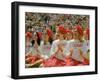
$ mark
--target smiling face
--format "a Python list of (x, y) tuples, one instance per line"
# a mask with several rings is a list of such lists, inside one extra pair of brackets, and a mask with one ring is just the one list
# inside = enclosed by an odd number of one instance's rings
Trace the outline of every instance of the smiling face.
[(83, 37), (77, 30), (74, 30), (73, 37), (75, 40), (82, 40), (82, 36)]

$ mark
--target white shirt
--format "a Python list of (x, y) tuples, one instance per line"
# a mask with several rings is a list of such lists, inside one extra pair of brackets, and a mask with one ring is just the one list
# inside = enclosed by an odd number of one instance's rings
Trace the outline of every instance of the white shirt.
[[(53, 43), (51, 47), (50, 55), (51, 55), (55, 54), (56, 57), (61, 60), (65, 60), (64, 59), (66, 55), (66, 48), (65, 48), (67, 44), (67, 41), (65, 40), (58, 40), (60, 39), (53, 41)], [(56, 55), (55, 52), (56, 53), (58, 49), (58, 45), (61, 45), (63, 50), (63, 52), (59, 51)]]
[(83, 60), (84, 59), (80, 56), (79, 52), (79, 49), (81, 49), (83, 53), (83, 56), (85, 56), (87, 52), (87, 50), (90, 48), (87, 46), (87, 42), (83, 41), (85, 42), (81, 42), (77, 40), (71, 40), (73, 41), (69, 41), (67, 46), (66, 49), (67, 49), (66, 52), (68, 55), (70, 53), (70, 49), (74, 49), (73, 50), (72, 58), (74, 59), (82, 62)]
[(45, 45), (44, 46), (44, 41), (41, 41), (40, 47), (40, 51), (43, 57), (45, 58), (49, 58), (50, 56), (50, 54), (51, 46), (49, 42)]

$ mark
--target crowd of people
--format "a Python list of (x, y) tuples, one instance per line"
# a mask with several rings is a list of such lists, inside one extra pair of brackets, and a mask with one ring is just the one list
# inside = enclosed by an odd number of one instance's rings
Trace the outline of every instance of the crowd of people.
[(44, 26), (41, 30), (43, 31), (35, 30), (34, 31), (34, 27), (27, 29), (27, 31), (25, 33), (25, 66), (26, 68), (37, 67), (52, 67), (69, 66), (74, 66), (85, 65), (89, 65), (90, 61), (89, 57), (90, 55), (90, 50), (89, 46), (90, 46), (89, 42), (90, 38), (90, 33), (89, 28), (87, 25), (84, 29), (81, 24), (77, 23), (79, 24), (75, 24), (72, 28), (66, 27), (64, 26), (66, 25), (60, 24), (56, 25), (55, 28), (50, 27), (48, 26)]

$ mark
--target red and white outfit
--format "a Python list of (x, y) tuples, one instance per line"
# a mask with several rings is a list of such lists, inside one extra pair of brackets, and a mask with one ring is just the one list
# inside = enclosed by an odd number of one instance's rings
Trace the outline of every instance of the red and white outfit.
[(41, 41), (40, 47), (40, 51), (43, 58), (44, 56), (44, 59), (46, 59), (50, 57), (50, 54), (51, 46), (50, 42), (47, 42), (45, 46), (44, 41)]
[[(62, 40), (58, 39), (52, 42), (54, 43), (52, 44), (50, 54), (50, 58), (44, 61), (44, 67), (51, 67), (55, 66), (53, 67), (61, 66), (65, 66), (66, 64), (66, 55), (65, 50), (66, 52), (65, 48), (66, 50), (65, 46), (66, 48), (67, 41), (63, 39)], [(65, 28), (61, 26), (60, 28), (59, 26), (59, 32), (64, 34), (66, 32)]]

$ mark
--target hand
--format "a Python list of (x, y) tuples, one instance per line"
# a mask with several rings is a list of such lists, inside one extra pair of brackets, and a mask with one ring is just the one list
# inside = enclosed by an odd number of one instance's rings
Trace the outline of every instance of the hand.
[(35, 42), (34, 47), (34, 48), (38, 48), (38, 46), (37, 42)]
[(32, 53), (30, 52), (26, 54), (25, 53), (25, 58), (32, 57)]
[(63, 52), (63, 45), (59, 44), (58, 45), (58, 50), (62, 52)]
[(84, 58), (83, 53), (81, 49), (80, 48), (78, 49), (79, 51), (80, 56), (84, 59), (85, 57)]
[(70, 50), (70, 56), (72, 56), (74, 50), (73, 49), (72, 47)]
[(83, 58), (83, 53), (81, 49), (79, 48), (78, 48), (80, 56), (82, 56)]

